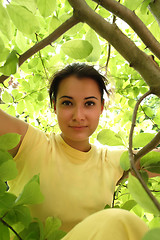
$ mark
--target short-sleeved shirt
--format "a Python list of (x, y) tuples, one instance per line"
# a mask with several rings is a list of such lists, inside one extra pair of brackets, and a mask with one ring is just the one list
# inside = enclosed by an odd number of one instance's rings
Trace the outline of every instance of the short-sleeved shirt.
[(82, 152), (71, 147), (62, 139), (61, 135), (57, 135), (53, 133), (47, 134), (31, 126), (29, 127), (18, 152), (14, 159), (17, 165), (19, 175), (13, 180), (9, 182), (10, 191), (17, 195), (21, 192), (25, 184), (36, 174), (40, 174), (40, 187), (45, 199), (43, 203), (29, 206), (33, 217), (37, 217), (43, 221), (48, 217), (52, 216), (60, 218), (62, 222), (62, 226), (61, 229), (67, 232), (86, 217), (100, 210), (104, 209), (105, 205), (111, 205), (116, 184), (121, 177), (123, 173), (119, 163), (122, 150), (108, 150), (107, 147), (96, 147), (93, 144), (88, 152)]

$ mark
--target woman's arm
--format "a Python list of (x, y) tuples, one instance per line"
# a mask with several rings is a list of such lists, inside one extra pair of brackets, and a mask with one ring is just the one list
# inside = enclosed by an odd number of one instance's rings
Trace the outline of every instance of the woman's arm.
[(13, 149), (12, 149), (9, 151), (12, 156), (14, 157), (18, 151), (19, 148), (24, 137), (26, 133), (28, 128), (28, 124), (24, 122), (23, 121), (11, 116), (0, 109), (0, 136), (7, 133), (17, 133), (21, 135), (21, 139), (19, 144)]

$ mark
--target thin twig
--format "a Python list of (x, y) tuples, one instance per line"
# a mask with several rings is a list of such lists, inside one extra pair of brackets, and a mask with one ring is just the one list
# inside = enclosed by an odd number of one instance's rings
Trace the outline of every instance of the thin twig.
[[(48, 76), (46, 68), (41, 54), (41, 51), (39, 51), (39, 56), (44, 70), (47, 80), (48, 80)], [(36, 38), (37, 42), (39, 42), (38, 39), (38, 35), (36, 33)]]
[(152, 94), (151, 90), (150, 90), (142, 96), (137, 102), (135, 106), (133, 114), (132, 123), (129, 136), (129, 157), (131, 165), (131, 167), (133, 171), (135, 174), (135, 175), (141, 184), (148, 195), (155, 205), (160, 212), (160, 204), (148, 188), (145, 183), (140, 174), (135, 165), (135, 161), (134, 156), (132, 149), (132, 145), (133, 135), (136, 119), (138, 108), (142, 100), (149, 95)]
[(145, 111), (141, 105), (140, 106), (145, 115), (154, 125), (155, 126), (156, 126), (159, 131), (160, 129), (156, 123), (145, 113)]
[(0, 221), (6, 226), (13, 232), (14, 232), (14, 233), (18, 238), (19, 240), (23, 240), (15, 230), (6, 222), (1, 218), (0, 217)]
[[(107, 76), (107, 71), (109, 63), (111, 52), (111, 45), (112, 44), (108, 43), (108, 51), (106, 64), (105, 69), (106, 67), (106, 73), (105, 73)], [(116, 21), (116, 17), (117, 16), (113, 15), (113, 19), (112, 23), (113, 25)], [(120, 2), (120, 1), (121, 0), (117, 1)]]

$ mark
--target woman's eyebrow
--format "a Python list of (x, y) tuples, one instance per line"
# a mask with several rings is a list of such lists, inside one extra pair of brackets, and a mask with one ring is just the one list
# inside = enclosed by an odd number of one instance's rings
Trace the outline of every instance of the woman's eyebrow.
[[(58, 99), (65, 98), (73, 99), (73, 97), (65, 95), (63, 96), (62, 96)], [(94, 96), (90, 96), (83, 99), (85, 100), (93, 98), (97, 100), (99, 99)]]
[(97, 100), (99, 99), (94, 96), (90, 96), (90, 97), (83, 98), (86, 100), (92, 98), (96, 99)]
[(72, 97), (64, 95), (65, 96), (62, 96), (58, 99), (65, 98), (74, 99)]

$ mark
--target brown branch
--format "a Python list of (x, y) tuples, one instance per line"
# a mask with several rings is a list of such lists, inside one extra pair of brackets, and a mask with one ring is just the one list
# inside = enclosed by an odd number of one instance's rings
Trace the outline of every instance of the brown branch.
[[(62, 24), (53, 32), (47, 37), (38, 43), (36, 44), (24, 53), (19, 57), (19, 66), (21, 66), (26, 60), (39, 51), (56, 40), (57, 39), (68, 30), (78, 23), (80, 21), (73, 16), (67, 20)], [(4, 75), (0, 76), (0, 83), (2, 83), (9, 77), (7, 76)]]
[(160, 203), (158, 201), (151, 192), (146, 185), (140, 174), (135, 165), (135, 161), (134, 156), (132, 149), (132, 143), (133, 135), (136, 119), (138, 108), (142, 100), (146, 97), (152, 93), (150, 90), (142, 96), (137, 102), (135, 106), (133, 114), (132, 123), (129, 136), (129, 157), (131, 165), (131, 167), (133, 171), (135, 174), (135, 175), (141, 184), (148, 195), (155, 205), (160, 212)]
[(149, 86), (153, 93), (157, 95), (158, 96), (160, 96), (160, 68), (151, 60), (149, 56), (139, 49), (122, 31), (118, 28), (116, 24), (112, 24), (108, 22), (103, 18), (91, 9), (84, 0), (69, 0), (70, 3), (74, 10), (74, 14), (76, 18), (77, 18), (81, 21), (85, 22), (93, 29), (102, 37), (112, 44), (112, 45), (129, 63), (135, 70), (139, 72)]
[(148, 48), (160, 59), (160, 44), (148, 29), (146, 26), (133, 11), (130, 10), (126, 7), (122, 5), (118, 2), (114, 0), (93, 0), (93, 1), (98, 3), (107, 10), (111, 12), (126, 22), (135, 32), (140, 38), (147, 47)]

